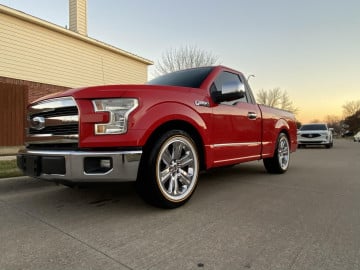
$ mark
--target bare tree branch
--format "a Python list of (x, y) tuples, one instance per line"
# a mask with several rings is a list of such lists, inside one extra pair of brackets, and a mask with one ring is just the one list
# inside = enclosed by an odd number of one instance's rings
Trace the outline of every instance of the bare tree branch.
[(217, 64), (218, 60), (218, 57), (209, 52), (202, 50), (195, 46), (188, 45), (182, 47), (169, 49), (163, 53), (161, 59), (156, 63), (155, 70), (156, 75), (160, 75), (175, 71), (184, 69), (189, 68), (205, 66), (209, 66)]
[(297, 107), (296, 108), (285, 90), (284, 91), (279, 88), (273, 88), (275, 89), (266, 90), (262, 89), (258, 91), (256, 96), (257, 98), (257, 102), (261, 104), (290, 111), (296, 114), (299, 110)]
[(351, 101), (347, 102), (342, 106), (344, 115), (346, 117), (354, 115), (356, 112), (360, 110), (360, 100), (356, 100), (358, 101)]

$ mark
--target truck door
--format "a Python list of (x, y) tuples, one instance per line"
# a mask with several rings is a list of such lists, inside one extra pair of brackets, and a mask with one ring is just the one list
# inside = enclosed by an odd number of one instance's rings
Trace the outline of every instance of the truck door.
[[(254, 102), (249, 91), (251, 91), (245, 82), (245, 96), (240, 99), (218, 103), (213, 106), (213, 118), (212, 145), (214, 152), (214, 164), (219, 166), (249, 160), (259, 159), (261, 155), (261, 134), (262, 130), (261, 121), (261, 112), (258, 105)], [(211, 87), (210, 92), (212, 96), (221, 89), (223, 85), (230, 82), (238, 81), (242, 84), (245, 79), (234, 73), (223, 71), (217, 77)]]

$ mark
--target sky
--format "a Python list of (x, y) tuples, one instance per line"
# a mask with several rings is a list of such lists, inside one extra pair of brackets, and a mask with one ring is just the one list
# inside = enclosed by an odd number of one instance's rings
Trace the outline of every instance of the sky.
[[(179, 1), (161, 0), (88, 0), (88, 36), (156, 62), (160, 60), (163, 53), (167, 50), (187, 45), (196, 46), (217, 56), (221, 64), (243, 72), (246, 76), (255, 75), (249, 81), (254, 93), (262, 89), (266, 90), (278, 87), (287, 92), (295, 106), (299, 108), (297, 119), (303, 123), (318, 120), (322, 121), (329, 115), (342, 116), (342, 105), (349, 101), (360, 99), (360, 0), (240, 0), (183, 0)], [(64, 27), (69, 25), (68, 0), (0, 0), (2, 4)], [(149, 77), (153, 77), (153, 68), (149, 68)]]

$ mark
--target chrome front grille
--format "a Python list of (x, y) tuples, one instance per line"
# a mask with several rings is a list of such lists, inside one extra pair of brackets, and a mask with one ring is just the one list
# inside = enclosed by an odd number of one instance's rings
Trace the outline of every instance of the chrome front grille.
[(60, 98), (46, 100), (30, 105), (28, 111), (28, 123), (26, 143), (30, 145), (33, 144), (42, 144), (46, 143), (51, 144), (74, 143), (78, 143), (79, 125), (79, 120), (77, 104), (72, 97), (66, 97)]
[[(53, 109), (55, 110), (49, 111), (44, 110), (46, 111), (39, 112), (35, 110), (33, 114), (32, 113), (32, 117), (40, 116), (47, 117), (55, 117), (60, 115), (63, 116), (69, 116), (78, 115), (78, 110), (76, 106), (77, 105), (71, 107), (57, 108)], [(70, 105), (69, 103), (68, 105)]]
[(29, 133), (32, 135), (37, 134), (44, 134), (61, 135), (65, 135), (78, 134), (78, 124), (70, 124), (72, 125), (54, 126), (50, 126), (46, 127), (43, 129), (42, 130), (30, 129)]

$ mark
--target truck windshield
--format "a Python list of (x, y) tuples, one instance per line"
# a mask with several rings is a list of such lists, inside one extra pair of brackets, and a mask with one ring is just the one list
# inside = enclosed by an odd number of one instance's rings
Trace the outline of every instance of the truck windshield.
[(304, 125), (299, 129), (303, 131), (319, 130), (327, 130), (326, 126), (323, 124), (312, 124), (310, 125)]
[(178, 71), (166, 74), (149, 81), (147, 84), (152, 85), (158, 85), (179, 86), (184, 87), (199, 88), (202, 83), (209, 74), (213, 69), (215, 67), (199, 67), (201, 68), (196, 68)]

